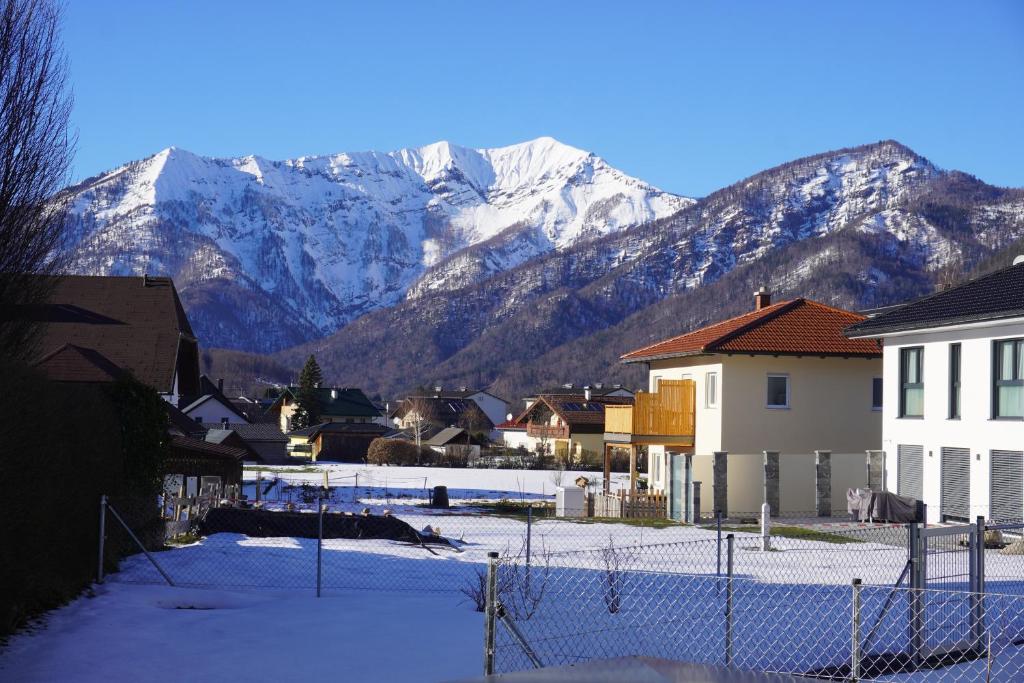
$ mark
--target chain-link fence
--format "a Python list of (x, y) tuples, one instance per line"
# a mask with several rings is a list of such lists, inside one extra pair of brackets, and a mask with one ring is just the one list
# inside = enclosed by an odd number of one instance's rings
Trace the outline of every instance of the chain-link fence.
[(520, 561), (494, 559), (490, 576), (491, 604), (487, 606), (489, 663), (495, 673), (618, 657), (650, 657), (751, 671), (790, 673), (834, 680), (1016, 681), (1024, 678), (1024, 597), (870, 586), (851, 580), (849, 584), (773, 583), (734, 576), (711, 576), (636, 570), (629, 549), (606, 549), (597, 557), (586, 551), (577, 560), (564, 555), (557, 564), (527, 566)]

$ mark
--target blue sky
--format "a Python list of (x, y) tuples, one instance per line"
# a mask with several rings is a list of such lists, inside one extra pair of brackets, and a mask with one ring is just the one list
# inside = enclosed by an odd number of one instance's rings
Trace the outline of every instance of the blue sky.
[(1000, 185), (1024, 187), (1024, 2), (619, 2), (285, 2), (118, 2), (69, 0), (65, 21), (65, 42), (71, 65), (79, 146), (74, 173), (79, 179), (174, 145), (208, 156), (259, 155), (273, 159), (367, 149), (391, 150), (445, 140), (472, 147), (500, 146), (546, 135), (599, 154), (615, 166), (671, 191), (698, 197), (765, 168), (807, 154), (889, 138), (898, 139), (941, 166), (963, 170)]

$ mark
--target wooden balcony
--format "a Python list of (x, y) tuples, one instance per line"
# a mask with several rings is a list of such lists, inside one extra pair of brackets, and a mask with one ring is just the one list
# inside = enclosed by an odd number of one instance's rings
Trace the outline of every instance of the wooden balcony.
[(569, 439), (569, 427), (566, 425), (557, 426), (555, 425), (528, 423), (527, 428), (527, 434), (529, 437), (554, 439)]
[(634, 405), (609, 405), (605, 407), (605, 442), (612, 444), (656, 444), (690, 446), (694, 445), (695, 429), (695, 383), (691, 380), (661, 380), (657, 393), (637, 393)]

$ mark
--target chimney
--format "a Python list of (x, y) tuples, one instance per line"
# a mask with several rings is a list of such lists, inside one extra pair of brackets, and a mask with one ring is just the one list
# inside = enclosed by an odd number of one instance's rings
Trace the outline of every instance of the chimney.
[(440, 392), (442, 391), (443, 387), (439, 384), (434, 386), (434, 391), (439, 393)]
[(592, 395), (590, 386), (585, 386), (584, 389), (584, 393), (585, 399), (588, 403), (591, 399)]
[(217, 385), (218, 391), (223, 392), (224, 386), (224, 380), (223, 378), (219, 378), (217, 382)]
[(221, 424), (223, 429), (228, 429), (229, 423), (229, 418), (225, 417), (221, 418)]
[(144, 273), (142, 283), (144, 288), (149, 286), (149, 282), (148, 273)]
[(332, 400), (339, 398), (338, 397), (338, 393), (337, 389), (332, 388), (330, 393)]
[(755, 312), (767, 307), (771, 304), (771, 294), (767, 288), (763, 286), (761, 286), (758, 291), (754, 293), (755, 297)]

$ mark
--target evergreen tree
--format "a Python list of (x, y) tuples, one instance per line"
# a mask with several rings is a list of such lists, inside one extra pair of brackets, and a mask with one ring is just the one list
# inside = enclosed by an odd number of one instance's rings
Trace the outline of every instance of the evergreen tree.
[(322, 372), (314, 356), (310, 354), (300, 374), (298, 392), (296, 399), (297, 403), (296, 411), (293, 417), (292, 424), (292, 429), (299, 429), (321, 423), (321, 408), (317, 391), (322, 381)]

